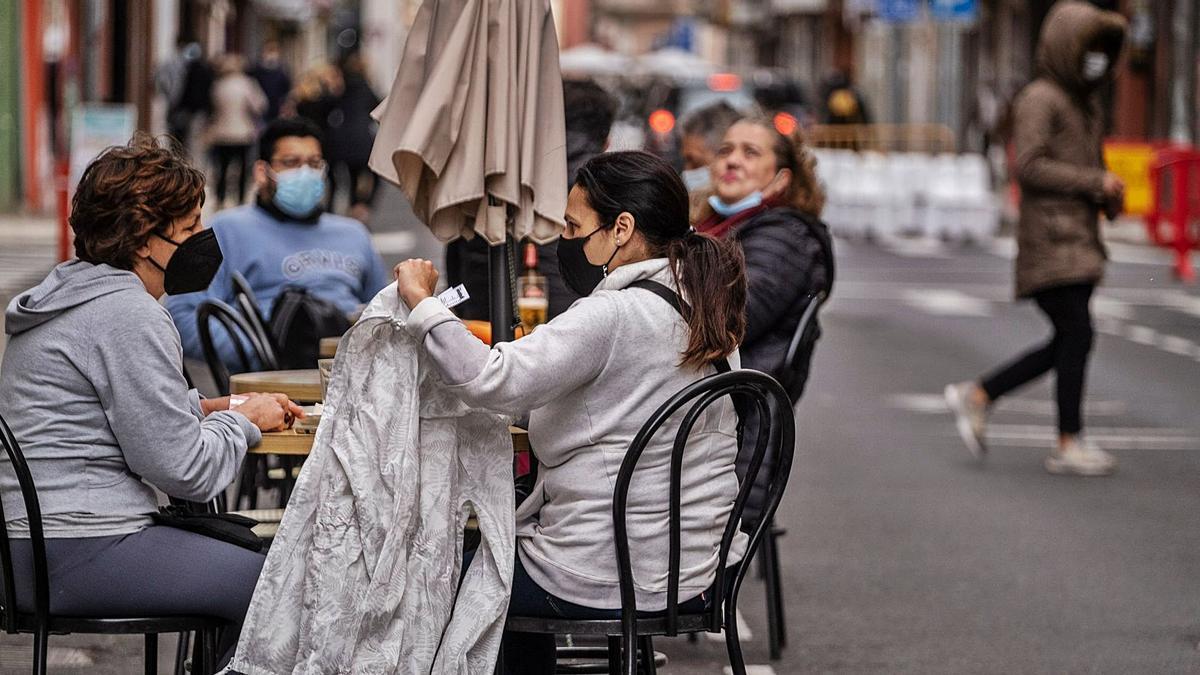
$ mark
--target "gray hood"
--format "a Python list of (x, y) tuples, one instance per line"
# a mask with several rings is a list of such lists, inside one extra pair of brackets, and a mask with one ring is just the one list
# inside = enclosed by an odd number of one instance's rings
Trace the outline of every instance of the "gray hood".
[(50, 321), (67, 311), (106, 295), (127, 290), (139, 290), (145, 293), (145, 287), (133, 272), (122, 270), (103, 264), (97, 265), (79, 260), (71, 260), (56, 266), (41, 283), (15, 297), (8, 306), (5, 317), (5, 331), (10, 335), (17, 335)]

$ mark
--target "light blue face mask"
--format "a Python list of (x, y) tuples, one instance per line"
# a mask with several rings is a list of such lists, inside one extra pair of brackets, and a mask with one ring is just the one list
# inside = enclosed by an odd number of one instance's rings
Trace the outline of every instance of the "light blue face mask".
[(708, 200), (709, 203), (716, 213), (723, 217), (728, 218), (744, 211), (759, 206), (763, 203), (763, 195), (762, 191), (755, 191), (733, 204), (728, 204), (715, 195), (710, 196)]
[(711, 184), (711, 174), (710, 169), (706, 166), (685, 170), (681, 174), (682, 181), (689, 192), (694, 192), (708, 188)]
[(274, 204), (284, 213), (296, 218), (305, 218), (314, 212), (325, 195), (325, 176), (324, 171), (305, 166), (271, 174), (276, 184), (273, 200)]

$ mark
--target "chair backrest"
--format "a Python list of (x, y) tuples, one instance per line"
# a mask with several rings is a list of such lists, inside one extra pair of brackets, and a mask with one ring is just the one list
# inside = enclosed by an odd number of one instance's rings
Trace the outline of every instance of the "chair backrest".
[[(269, 370), (277, 370), (273, 355), (268, 353), (245, 318), (226, 303), (213, 299), (203, 301), (198, 307), (196, 316), (199, 336), (203, 353), (213, 379), (221, 395), (227, 395), (229, 391), (229, 369), (222, 361), (213, 341), (210, 320), (215, 318), (228, 334), (236, 352), (242, 371), (254, 370), (256, 366)], [(247, 344), (257, 361), (253, 360), (247, 350)]]
[[(669, 551), (666, 631), (669, 636), (677, 635), (680, 573), (681, 486), (683, 457), (693, 428), (708, 407), (727, 396), (738, 396), (759, 414), (758, 435), (747, 474), (743, 478), (720, 544), (709, 625), (712, 630), (720, 628), (724, 613), (724, 628), (736, 639), (736, 600), (747, 568), (780, 501), (789, 476), (793, 456), (795, 433), (792, 404), (778, 382), (766, 374), (751, 370), (736, 370), (707, 377), (685, 388), (659, 407), (636, 435), (621, 465), (614, 490), (613, 519), (622, 605), (622, 628), (626, 646), (624, 670), (632, 675), (637, 660), (629, 655), (635, 653), (637, 609), (626, 520), (629, 487), (638, 462), (649, 443), (673, 415), (690, 404), (674, 440), (671, 461), (669, 495)], [(742, 563), (735, 568), (732, 579), (727, 578), (727, 565), (730, 548), (740, 528), (740, 518), (769, 448), (777, 459), (769, 483), (762, 517), (752, 533)]]
[(231, 276), (234, 290), (234, 298), (235, 304), (253, 331), (263, 349), (268, 362), (263, 363), (263, 368), (267, 370), (276, 370), (280, 368), (277, 355), (279, 351), (273, 335), (267, 328), (267, 322), (251, 286), (241, 273), (234, 271)]
[(814, 348), (819, 335), (818, 313), (827, 298), (825, 291), (820, 291), (810, 297), (785, 354), (781, 372), (780, 383), (794, 403), (799, 400), (807, 380), (807, 376)]
[[(34, 585), (34, 613), (37, 626), (42, 628), (49, 622), (49, 587), (42, 517), (34, 483), (27, 463), (14, 436), (4, 419), (0, 416), (0, 443), (3, 447), (18, 481), (26, 512), (32, 549)], [(16, 581), (13, 566), (13, 558), (3, 505), (0, 500), (0, 564), (3, 574), (3, 595), (0, 599), (0, 607), (4, 630), (9, 633), (17, 633)]]

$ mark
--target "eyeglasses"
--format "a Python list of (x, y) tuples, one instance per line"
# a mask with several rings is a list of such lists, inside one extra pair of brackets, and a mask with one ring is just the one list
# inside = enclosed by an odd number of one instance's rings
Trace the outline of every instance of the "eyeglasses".
[(324, 171), (327, 167), (327, 162), (319, 158), (311, 158), (307, 160), (297, 157), (283, 157), (272, 159), (271, 163), (278, 166), (284, 170), (298, 169), (302, 166), (307, 166), (318, 171)]

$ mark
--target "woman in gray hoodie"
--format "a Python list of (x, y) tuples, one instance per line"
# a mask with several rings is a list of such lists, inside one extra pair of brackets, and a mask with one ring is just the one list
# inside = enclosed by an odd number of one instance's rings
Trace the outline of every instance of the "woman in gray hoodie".
[[(429, 261), (409, 260), (396, 267), (399, 296), (412, 311), (406, 323), (452, 392), (473, 406), (519, 415), (529, 411), (529, 440), (538, 449), (539, 473), (535, 487), (516, 512), (518, 547), (509, 612), (514, 615), (583, 618), (618, 618), (621, 605), (612, 518), (613, 483), (631, 442), (652, 412), (678, 391), (715, 372), (717, 360), (739, 367), (737, 347), (745, 331), (746, 282), (742, 257), (735, 244), (696, 233), (688, 225), (688, 194), (677, 172), (661, 159), (642, 151), (601, 154), (580, 167), (567, 203), (565, 231), (557, 249), (563, 280), (582, 297), (565, 312), (520, 340), (487, 348), (433, 294), (438, 275)], [(716, 575), (721, 538), (738, 493), (736, 414), (726, 399), (709, 408), (694, 429), (682, 461), (681, 500), (688, 512), (681, 525), (680, 600), (684, 611), (699, 609)], [(675, 426), (653, 439), (640, 459), (628, 498), (630, 546), (639, 553), (632, 563), (639, 611), (662, 611), (667, 605), (668, 512), (664, 486), (668, 485)], [(504, 648), (507, 672), (528, 675), (555, 672), (554, 636), (509, 634)], [(678, 293), (691, 308), (686, 320), (645, 284), (652, 281)], [(747, 536), (738, 533), (730, 549), (728, 564), (739, 561), (746, 551)]]
[[(231, 622), (221, 641), (227, 652), (232, 647), (262, 565), (264, 556), (211, 538), (151, 523), (159, 502), (154, 487), (170, 496), (207, 502), (233, 481), (248, 446), (259, 443), (262, 431), (280, 430), (299, 409), (280, 395), (253, 395), (233, 412), (228, 398), (202, 400), (183, 378), (181, 341), (169, 315), (157, 300), (165, 294), (203, 290), (221, 262), (216, 239), (200, 223), (205, 178), (173, 149), (163, 148), (147, 137), (135, 137), (128, 147), (109, 148), (87, 168), (75, 192), (71, 218), (77, 258), (56, 266), (42, 283), (14, 298), (5, 313), (9, 341), (0, 370), (0, 411), (21, 446), (36, 485), (46, 540), (51, 613), (71, 616), (128, 617), (179, 614), (214, 616)], [(12, 466), (4, 455), (0, 459), (0, 488), (8, 532), (13, 536), (14, 571), (18, 579), (17, 605), (29, 611), (32, 604), (30, 528)]]

